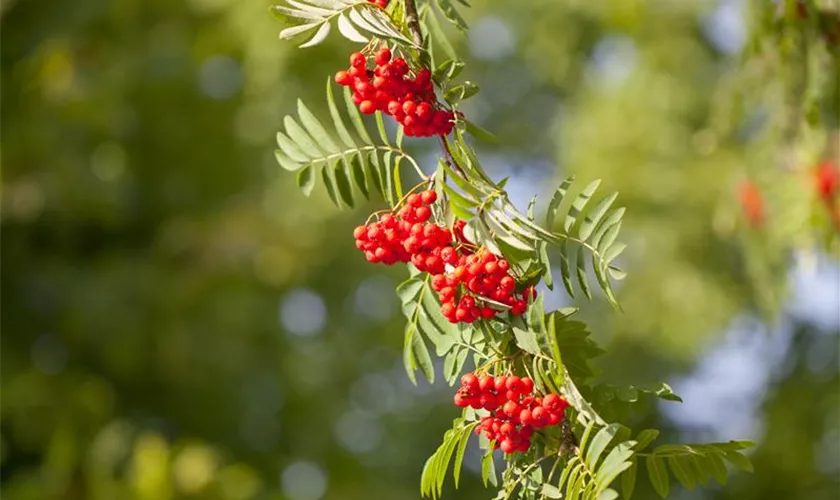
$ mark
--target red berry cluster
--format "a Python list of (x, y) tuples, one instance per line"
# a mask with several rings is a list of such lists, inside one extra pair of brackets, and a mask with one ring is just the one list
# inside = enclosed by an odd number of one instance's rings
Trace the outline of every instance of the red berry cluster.
[[(442, 306), (441, 312), (451, 323), (464, 322), (471, 323), (480, 317), (487, 319), (494, 317), (499, 312), (480, 299), (485, 298), (510, 306), (511, 315), (522, 315), (527, 308), (528, 299), (535, 297), (536, 291), (531, 287), (526, 288), (519, 297), (515, 293), (516, 281), (509, 273), (509, 262), (501, 259), (486, 249), (480, 249), (477, 253), (459, 255), (451, 273), (434, 275), (431, 283), (434, 290), (438, 293)], [(460, 234), (462, 224), (456, 227), (456, 232)], [(463, 290), (458, 300), (458, 290)]]
[(525, 452), (529, 449), (535, 429), (559, 424), (563, 419), (567, 401), (557, 394), (549, 394), (541, 398), (534, 395), (534, 384), (531, 378), (514, 376), (495, 376), (486, 375), (479, 377), (473, 373), (467, 373), (461, 379), (461, 387), (454, 396), (454, 401), (457, 406), (488, 410), (491, 414), (482, 418), (481, 422), (475, 430), (476, 434), (483, 432), (488, 439), (495, 442), (495, 448), (501, 448), (504, 453)]
[(374, 263), (380, 262), (389, 265), (398, 262), (411, 262), (418, 270), (435, 274), (445, 272), (445, 264), (453, 262), (457, 257), (457, 252), (452, 246), (452, 235), (451, 231), (432, 222), (428, 222), (432, 214), (430, 206), (437, 198), (436, 193), (430, 189), (419, 194), (412, 194), (407, 197), (405, 205), (395, 214), (386, 214), (377, 221), (364, 226), (357, 227), (354, 232), (357, 247), (364, 252), (368, 261)]
[(369, 3), (373, 3), (380, 7), (384, 9), (387, 8), (388, 4), (389, 4), (389, 0), (368, 0)]
[(424, 137), (449, 134), (454, 126), (454, 112), (436, 109), (436, 100), (430, 71), (427, 67), (417, 71), (413, 79), (408, 76), (410, 69), (407, 62), (401, 57), (392, 58), (391, 49), (383, 48), (376, 53), (374, 60), (376, 66), (374, 70), (367, 69), (368, 58), (360, 52), (353, 53), (350, 58), (351, 67), (347, 70), (336, 72), (335, 81), (340, 85), (350, 87), (353, 91), (353, 101), (362, 113), (372, 114), (378, 110), (390, 116), (403, 125), (405, 135), (409, 136)]

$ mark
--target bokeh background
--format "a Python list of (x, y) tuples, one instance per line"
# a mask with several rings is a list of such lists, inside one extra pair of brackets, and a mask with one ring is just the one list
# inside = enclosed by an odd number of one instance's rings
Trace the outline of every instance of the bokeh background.
[[(266, 0), (4, 0), (2, 8), (2, 357), (0, 473), (3, 499), (285, 499), (292, 500), (417, 499), (421, 466), (457, 413), (446, 383), (411, 385), (401, 368), (402, 320), (393, 291), (406, 271), (367, 265), (352, 245), (351, 231), (377, 204), (339, 213), (319, 187), (307, 201), (273, 159), (274, 134), (299, 97), (324, 112), (323, 78), (345, 65), (353, 46), (336, 35), (317, 48), (300, 50), (278, 40), (279, 22), (271, 17)], [(644, 1), (473, 0), (468, 37), (452, 36), (468, 63), (464, 76), (483, 87), (464, 112), (500, 137), (501, 146), (481, 146), (480, 154), (496, 179), (509, 174), (514, 199), (522, 204), (567, 173), (603, 181), (629, 210), (624, 227), (626, 280), (619, 291), (625, 313), (615, 314), (602, 300), (584, 305), (584, 313), (609, 352), (599, 363), (610, 384), (668, 381), (686, 403), (647, 404), (629, 423), (664, 428), (662, 441), (754, 439), (755, 474), (734, 474), (728, 488), (673, 489), (678, 499), (837, 499), (840, 492), (840, 390), (838, 379), (840, 276), (836, 259), (807, 243), (775, 260), (772, 279), (757, 286), (744, 257), (745, 228), (733, 192), (739, 177), (776, 164), (773, 134), (727, 132), (715, 123), (735, 109), (731, 90), (743, 77), (742, 55), (753, 25), (747, 1)], [(478, 450), (469, 449), (460, 491), (449, 490), (447, 498), (489, 498), (476, 474)], [(761, 109), (769, 124), (784, 108), (772, 78), (747, 91), (767, 96)], [(771, 314), (757, 314), (769, 287), (782, 298)], [(412, 145), (430, 169), (435, 151), (419, 140)], [(644, 479), (637, 488), (637, 499), (656, 498)], [(570, 302), (559, 290), (547, 296), (554, 307)]]

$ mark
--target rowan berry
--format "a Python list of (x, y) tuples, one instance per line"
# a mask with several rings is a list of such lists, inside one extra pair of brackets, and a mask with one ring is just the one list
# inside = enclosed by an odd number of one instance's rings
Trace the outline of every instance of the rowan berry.
[(364, 100), (359, 105), (359, 109), (362, 113), (367, 114), (372, 114), (376, 111), (376, 107), (373, 101), (368, 100)]
[(427, 205), (434, 203), (437, 199), (437, 195), (435, 191), (431, 190), (428, 190), (421, 193), (422, 202)]
[(357, 68), (364, 68), (367, 63), (367, 59), (362, 53), (358, 52), (353, 52), (350, 57), (350, 63), (352, 67)]
[(376, 54), (375, 59), (375, 63), (378, 65), (384, 65), (391, 61), (392, 53), (390, 49), (386, 47), (379, 50)]

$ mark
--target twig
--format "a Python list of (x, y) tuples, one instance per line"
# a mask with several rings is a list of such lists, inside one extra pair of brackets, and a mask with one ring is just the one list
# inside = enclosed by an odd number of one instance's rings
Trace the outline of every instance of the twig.
[(423, 48), (422, 36), (415, 0), (405, 0), (406, 22), (414, 43), (418, 48)]

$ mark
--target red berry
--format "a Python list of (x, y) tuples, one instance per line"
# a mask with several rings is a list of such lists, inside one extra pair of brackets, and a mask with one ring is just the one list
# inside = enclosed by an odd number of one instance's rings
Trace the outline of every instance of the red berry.
[(421, 197), (423, 204), (428, 205), (434, 203), (437, 199), (437, 195), (435, 191), (431, 190), (428, 190), (421, 193)]
[(521, 380), (523, 388), (522, 393), (525, 394), (530, 394), (533, 392), (534, 384), (533, 380), (529, 377), (523, 377)]
[(456, 309), (454, 304), (450, 302), (444, 302), (441, 307), (441, 312), (445, 318), (455, 318)]
[(504, 406), (503, 409), (504, 414), (510, 417), (517, 415), (522, 411), (520, 405), (513, 401), (507, 401)]
[(435, 291), (440, 292), (446, 285), (446, 277), (443, 275), (438, 274), (438, 275), (433, 276), (431, 281), (432, 287)]
[(480, 378), (479, 383), (479, 387), (481, 391), (485, 392), (489, 390), (494, 387), (494, 377), (487, 375), (485, 375)]
[(505, 389), (506, 376), (496, 376), (494, 380), (494, 387), (496, 391), (501, 391)]
[(338, 71), (335, 75), (335, 82), (340, 85), (347, 86), (351, 84), (353, 80), (352, 76), (346, 71)]
[(418, 221), (423, 222), (427, 221), (431, 216), (431, 210), (426, 206), (421, 206), (416, 208), (414, 212), (415, 216)]
[(401, 110), (401, 106), (399, 102), (397, 101), (390, 101), (387, 105), (387, 110), (388, 114), (393, 115), (394, 115), (399, 111)]
[(457, 254), (456, 250), (452, 247), (446, 246), (441, 251), (441, 257), (445, 264), (454, 264), (457, 260)]
[(509, 454), (513, 453), (516, 451), (516, 447), (514, 443), (511, 439), (507, 438), (501, 442), (501, 449), (504, 453)]
[(461, 307), (457, 307), (455, 311), (455, 316), (454, 316), (457, 321), (464, 321), (468, 318), (469, 314), (467, 310)]
[(524, 425), (532, 425), (534, 421), (531, 410), (526, 408), (521, 411), (519, 415), (520, 422)]
[(481, 316), (485, 319), (490, 319), (494, 317), (496, 313), (496, 311), (490, 307), (489, 307), (484, 306), (481, 310)]
[(352, 67), (359, 68), (363, 68), (367, 65), (367, 60), (365, 56), (359, 52), (353, 52), (350, 57), (350, 63)]
[(479, 380), (477, 376), (473, 373), (467, 373), (461, 377), (461, 383), (463, 387), (471, 388), (469, 389), (473, 390), (477, 390), (479, 387)]
[(541, 406), (537, 406), (531, 410), (531, 414), (534, 422), (534, 425), (538, 427), (545, 425), (547, 422), (548, 416), (547, 418), (547, 413)]
[(467, 401), (464, 399), (459, 390), (454, 396), (454, 402), (456, 406), (463, 408), (467, 407), (468, 405)]
[(543, 400), (542, 405), (544, 409), (550, 412), (554, 412), (558, 411), (561, 407), (561, 398), (556, 394), (551, 393), (546, 395)]
[(414, 207), (420, 207), (422, 204), (422, 199), (420, 195), (418, 194), (412, 194), (407, 197), (406, 201), (407, 205)]
[(498, 267), (501, 271), (506, 272), (508, 271), (509, 267), (509, 262), (506, 260), (502, 259), (497, 262)]
[(414, 101), (408, 100), (403, 103), (402, 107), (403, 111), (406, 115), (411, 115), (415, 114), (417, 108), (417, 104)]
[(499, 285), (500, 288), (505, 291), (512, 291), (515, 287), (516, 284), (514, 279), (509, 276), (505, 276), (500, 280)]
[(375, 57), (375, 63), (378, 65), (385, 65), (391, 60), (392, 54), (390, 49), (386, 47), (379, 50)]
[(367, 238), (367, 227), (365, 226), (359, 226), (354, 229), (353, 235), (355, 239), (359, 240), (363, 240)]
[(363, 100), (359, 105), (359, 109), (362, 113), (367, 114), (372, 114), (376, 111), (376, 107), (373, 101), (367, 100)]
[[(454, 299), (456, 292), (455, 288), (451, 287), (445, 287), (439, 292), (439, 297), (442, 302), (448, 302)], [(454, 304), (453, 307), (454, 309)]]

